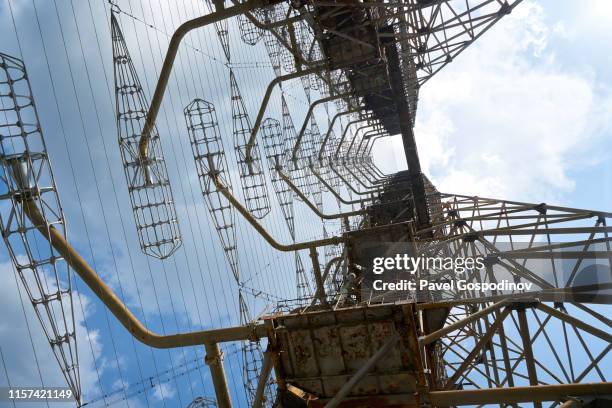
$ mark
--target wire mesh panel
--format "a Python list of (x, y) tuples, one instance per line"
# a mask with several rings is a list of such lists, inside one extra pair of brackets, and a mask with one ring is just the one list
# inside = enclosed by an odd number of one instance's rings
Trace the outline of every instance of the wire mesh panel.
[(246, 207), (254, 217), (260, 219), (265, 217), (270, 211), (270, 206), (264, 172), (262, 166), (259, 145), (255, 145), (252, 151), (252, 160), (247, 162), (246, 155), (246, 149), (251, 133), (251, 126), (245, 105), (232, 70), (230, 70), (230, 77), (232, 108), (232, 117), (234, 141), (234, 146), (237, 156), (240, 178), (243, 194), (245, 199)]
[[(296, 69), (296, 58), (293, 53), (293, 50), (288, 49), (284, 44), (280, 49), (280, 58), (283, 69), (288, 73), (294, 72)], [(284, 40), (287, 45), (293, 45), (292, 37), (296, 38), (294, 35), (295, 33), (293, 24), (289, 24), (280, 28), (280, 34)]]
[(322, 58), (322, 54), (317, 41), (316, 40), (307, 23), (303, 21), (299, 21), (295, 24), (296, 38), (301, 56), (308, 62), (312, 62), (320, 60)]
[(195, 99), (185, 108), (184, 112), (200, 185), (206, 204), (223, 247), (226, 258), (229, 263), (236, 280), (239, 281), (238, 256), (236, 238), (234, 209), (223, 195), (216, 187), (211, 176), (217, 176), (226, 187), (232, 189), (228, 172), (228, 166), (220, 134), (215, 108), (212, 103), (199, 99)]
[[(263, 122), (261, 127), (266, 155), (269, 165), (272, 182), (291, 236), (295, 242), (295, 225), (293, 203), (293, 195), (291, 190), (285, 182), (281, 178), (277, 169), (282, 168), (285, 158), (281, 126), (278, 120), (268, 118)], [(297, 294), (297, 299), (308, 299), (311, 295), (311, 291), (304, 267), (298, 251), (295, 251), (296, 282)]]
[[(285, 40), (285, 28), (283, 24), (280, 29), (262, 31), (262, 37), (264, 41), (264, 44), (272, 66), (277, 77), (282, 74), (282, 56), (283, 50), (286, 50), (277, 37), (277, 35)], [(265, 24), (277, 23), (285, 20), (288, 11), (286, 3), (279, 3), (264, 7), (260, 10), (259, 15)]]
[(181, 245), (181, 236), (174, 201), (158, 132), (154, 125), (147, 136), (142, 133), (148, 108), (148, 104), (127, 47), (126, 43), (115, 15), (111, 12), (111, 23), (118, 133), (120, 150), (131, 203), (141, 248), (145, 254), (162, 259), (166, 258), (173, 254)]
[(21, 281), (63, 374), (77, 401), (80, 401), (81, 391), (71, 281), (71, 271), (60, 253), (52, 247), (46, 238), (55, 234), (65, 240), (66, 233), (64, 217), (48, 156), (47, 150), (25, 67), (22, 60), (0, 53), (0, 200), (0, 226), (3, 238)]
[(306, 76), (301, 76), (300, 78), (308, 103), (311, 103), (311, 89), (309, 76), (305, 75)]

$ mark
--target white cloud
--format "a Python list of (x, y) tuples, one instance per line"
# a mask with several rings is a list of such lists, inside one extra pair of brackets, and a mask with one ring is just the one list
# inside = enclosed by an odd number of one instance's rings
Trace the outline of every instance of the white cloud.
[[(9, 379), (12, 386), (41, 386), (41, 375), (45, 386), (67, 386), (49, 344), (35, 315), (34, 310), (26, 295), (22, 292), (23, 302), (25, 308), (26, 322), (14, 275), (13, 269), (10, 263), (0, 263), (0, 275), (4, 276), (3, 283), (0, 287), (0, 307), (3, 317), (0, 326), (0, 344), (7, 369), (9, 378), (4, 380), (2, 385), (6, 385)], [(85, 319), (90, 313), (90, 300), (85, 296), (81, 294), (82, 310), (77, 295), (74, 291), (75, 315), (81, 384), (81, 389), (87, 392), (88, 399), (100, 392), (94, 360), (101, 375), (107, 365), (102, 355), (102, 346), (98, 330), (90, 330), (88, 335), (85, 325)]]
[(176, 392), (174, 388), (168, 384), (166, 383), (160, 383), (162, 384), (158, 384), (154, 387), (153, 396), (160, 401), (172, 399), (175, 396)]
[[(536, 201), (555, 200), (574, 189), (575, 183), (570, 174), (571, 170), (601, 160), (601, 155), (589, 150), (604, 127), (610, 124), (611, 93), (600, 88), (591, 72), (576, 72), (575, 68), (560, 63), (548, 46), (551, 36), (566, 35), (561, 25), (546, 26), (544, 9), (532, 2), (524, 2), (422, 88), (415, 131), (424, 173), (429, 174), (440, 191)], [(395, 140), (396, 149), (401, 141)]]

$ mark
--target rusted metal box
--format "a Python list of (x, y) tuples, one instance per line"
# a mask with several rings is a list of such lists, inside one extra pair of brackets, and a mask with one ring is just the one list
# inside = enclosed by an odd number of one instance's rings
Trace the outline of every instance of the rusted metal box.
[(399, 333), (401, 337), (395, 345), (350, 392), (346, 401), (350, 406), (371, 406), (372, 397), (378, 401), (388, 398), (406, 402), (397, 406), (411, 406), (416, 386), (416, 378), (414, 353), (410, 346), (410, 336), (416, 335), (410, 330), (409, 317), (401, 305), (390, 304), (292, 314), (272, 318), (280, 358), (278, 370), (284, 382), (317, 397), (317, 405), (333, 397), (341, 388), (383, 344), (394, 333)]

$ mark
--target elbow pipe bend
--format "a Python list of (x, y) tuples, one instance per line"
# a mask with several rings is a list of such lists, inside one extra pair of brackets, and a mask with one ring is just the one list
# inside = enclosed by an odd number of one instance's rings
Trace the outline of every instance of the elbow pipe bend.
[(297, 188), (293, 183), (281, 170), (277, 170), (279, 174), (283, 180), (307, 205), (318, 216), (323, 219), (341, 219), (347, 217), (366, 214), (366, 210), (359, 210), (341, 213), (331, 214), (324, 214), (306, 197), (302, 191)]
[(22, 200), (23, 210), (33, 224), (66, 261), (70, 266), (130, 333), (135, 338), (142, 343), (155, 348), (170, 348), (210, 344), (228, 341), (235, 341), (251, 337), (259, 338), (267, 336), (264, 324), (197, 331), (167, 335), (161, 335), (154, 332), (145, 327), (84, 259), (66, 240), (62, 233), (53, 226), (49, 226), (35, 203), (32, 197)]
[(230, 191), (227, 187), (222, 184), (217, 175), (211, 174), (211, 177), (216, 187), (225, 197), (273, 248), (285, 252), (291, 252), (299, 250), (310, 249), (323, 246), (340, 244), (345, 241), (342, 237), (336, 236), (318, 240), (308, 241), (290, 244), (282, 244), (275, 240), (267, 231), (248, 211), (237, 199)]

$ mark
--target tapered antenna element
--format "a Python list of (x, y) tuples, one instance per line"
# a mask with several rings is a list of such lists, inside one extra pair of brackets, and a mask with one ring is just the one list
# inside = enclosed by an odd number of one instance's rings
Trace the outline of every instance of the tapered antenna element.
[(76, 400), (80, 402), (81, 390), (73, 298), (71, 282), (71, 270), (65, 260), (44, 237), (50, 229), (55, 229), (65, 237), (66, 230), (63, 212), (49, 160), (46, 146), (25, 66), (19, 59), (0, 53), (0, 201), (0, 230), (18, 275), (30, 301), (64, 377)]
[(118, 22), (115, 15), (111, 12), (111, 21), (117, 126), (120, 150), (137, 232), (141, 249), (147, 255), (161, 259), (169, 257), (180, 247), (182, 240), (173, 197), (159, 135), (154, 125), (147, 136), (147, 150), (144, 156), (140, 150), (142, 133), (148, 108), (147, 101)]

